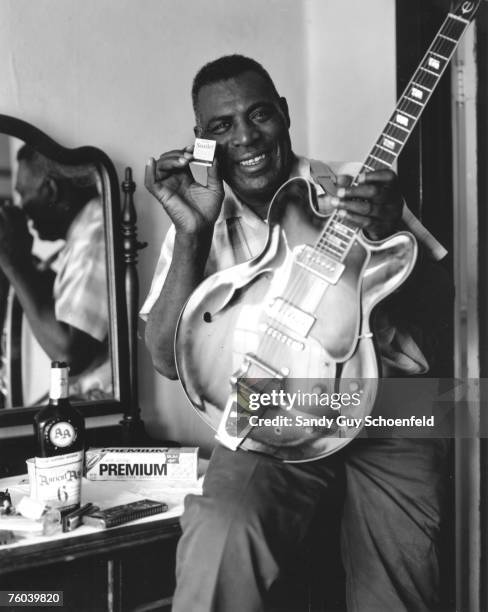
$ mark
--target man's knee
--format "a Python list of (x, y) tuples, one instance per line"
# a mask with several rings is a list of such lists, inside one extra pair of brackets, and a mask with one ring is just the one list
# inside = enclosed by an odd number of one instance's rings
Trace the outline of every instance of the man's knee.
[[(201, 591), (215, 592), (215, 597), (226, 598), (226, 584), (231, 582), (236, 590), (241, 586), (252, 584), (256, 593), (264, 593), (278, 577), (279, 569), (270, 546), (269, 538), (258, 515), (250, 509), (246, 510), (238, 504), (220, 499), (213, 499), (203, 496), (188, 496), (185, 502), (185, 510), (181, 521), (183, 533), (178, 546), (176, 574), (181, 587), (190, 582), (194, 585), (198, 583)], [(236, 581), (237, 576), (241, 577), (242, 581)]]
[(225, 497), (210, 498), (206, 496), (188, 495), (185, 500), (185, 508), (181, 520), (181, 524), (183, 532), (183, 537), (198, 538), (202, 546), (211, 545), (214, 549), (219, 546), (223, 547), (227, 543), (242, 543), (252, 536), (264, 537), (263, 527), (256, 507), (251, 504), (244, 505), (231, 498)]

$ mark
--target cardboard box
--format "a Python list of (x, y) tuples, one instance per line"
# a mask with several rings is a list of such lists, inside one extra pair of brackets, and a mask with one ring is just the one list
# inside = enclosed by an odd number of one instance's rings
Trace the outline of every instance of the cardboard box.
[(193, 163), (205, 166), (212, 166), (215, 155), (216, 147), (216, 141), (207, 139), (195, 138), (195, 144), (193, 154)]
[(149, 448), (128, 448), (115, 447), (111, 448), (95, 448), (87, 450), (85, 455), (86, 477), (90, 480), (113, 480), (117, 481), (126, 480), (141, 480), (195, 483), (198, 478), (198, 447), (191, 447), (169, 448), (165, 447)]
[(68, 454), (48, 457), (39, 457), (31, 458), (26, 461), (27, 465), (30, 487), (30, 497), (52, 507), (63, 511), (78, 507), (80, 502), (83, 467), (83, 451), (79, 450)]

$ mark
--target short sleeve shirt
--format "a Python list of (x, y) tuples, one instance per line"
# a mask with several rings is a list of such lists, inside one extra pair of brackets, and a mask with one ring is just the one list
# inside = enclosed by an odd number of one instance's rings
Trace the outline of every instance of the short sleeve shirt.
[(74, 219), (68, 231), (65, 243), (52, 267), (56, 273), (53, 290), (55, 305), (55, 315), (57, 320), (82, 331), (99, 341), (104, 341), (108, 333), (108, 293), (106, 267), (106, 254), (103, 217), (103, 210), (100, 200), (96, 198), (88, 202)]
[[(225, 195), (220, 215), (215, 225), (212, 245), (205, 269), (205, 276), (245, 261), (259, 254), (264, 248), (268, 233), (268, 224), (248, 207), (240, 202), (229, 187), (224, 183)], [(322, 185), (328, 181), (332, 183), (338, 174), (356, 175), (360, 170), (361, 164), (354, 162), (318, 162), (299, 156), (289, 178), (299, 176), (311, 181), (315, 187), (320, 211), (327, 212), (323, 204), (326, 193)], [(163, 287), (171, 262), (176, 230), (172, 224), (168, 232), (162, 246), (149, 293), (140, 311), (140, 315), (145, 321)], [(403, 220), (410, 230), (424, 246), (434, 259), (441, 259), (447, 252), (404, 204)]]

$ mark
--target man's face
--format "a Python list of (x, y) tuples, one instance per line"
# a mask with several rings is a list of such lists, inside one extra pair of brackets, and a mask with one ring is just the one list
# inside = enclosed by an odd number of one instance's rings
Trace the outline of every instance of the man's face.
[(267, 204), (275, 192), (289, 176), (293, 156), (291, 149), (288, 112), (285, 99), (278, 98), (264, 78), (251, 70), (237, 77), (205, 86), (199, 91), (197, 103), (198, 123), (196, 130), (201, 137), (216, 140), (217, 144), (217, 153), (223, 178), (242, 200), (251, 205)]
[(60, 238), (59, 225), (60, 221), (52, 195), (45, 180), (40, 176), (33, 172), (29, 166), (25, 161), (21, 160), (19, 164), (15, 189), (18, 193), (21, 199), (21, 207), (32, 222), (34, 228), (37, 232), (40, 238), (44, 240), (55, 240)]

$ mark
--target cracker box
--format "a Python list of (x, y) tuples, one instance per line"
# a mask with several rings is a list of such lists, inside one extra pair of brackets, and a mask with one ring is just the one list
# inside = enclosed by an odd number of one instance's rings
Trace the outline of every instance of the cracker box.
[(85, 458), (86, 478), (90, 480), (114, 480), (118, 481), (127, 480), (133, 481), (140, 480), (164, 482), (174, 482), (195, 483), (198, 478), (198, 447), (188, 447), (170, 448), (166, 447), (144, 448), (135, 447), (131, 448), (111, 447), (113, 448), (95, 448), (87, 450)]

